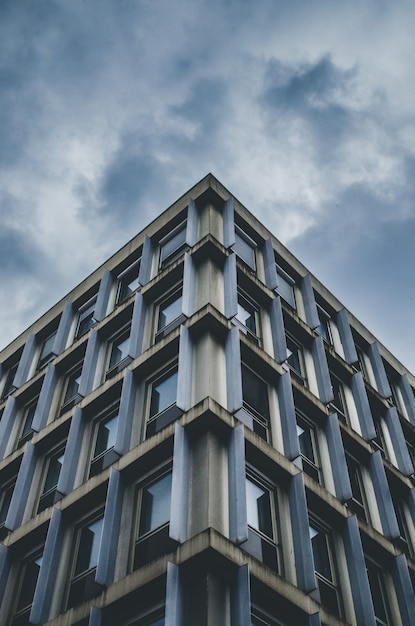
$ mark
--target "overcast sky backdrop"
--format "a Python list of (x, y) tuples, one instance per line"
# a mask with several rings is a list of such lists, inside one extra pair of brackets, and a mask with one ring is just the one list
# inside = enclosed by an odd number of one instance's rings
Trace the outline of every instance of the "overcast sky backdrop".
[(63, 0), (0, 0), (0, 348), (4, 346), (210, 170), (252, 212), (411, 370), (415, 372), (414, 283), (415, 193), (415, 2), (409, 0)]

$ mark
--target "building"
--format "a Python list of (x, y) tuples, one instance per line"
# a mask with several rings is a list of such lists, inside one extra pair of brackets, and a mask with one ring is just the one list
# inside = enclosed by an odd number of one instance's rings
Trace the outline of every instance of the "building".
[(208, 175), (1, 352), (0, 420), (0, 624), (7, 626), (39, 625), (60, 626), (343, 626), (409, 626), (415, 624), (415, 488), (415, 378), (212, 175)]

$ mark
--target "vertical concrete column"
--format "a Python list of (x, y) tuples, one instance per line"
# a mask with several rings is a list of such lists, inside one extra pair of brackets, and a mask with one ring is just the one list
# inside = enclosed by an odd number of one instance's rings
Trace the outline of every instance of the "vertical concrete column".
[(345, 358), (346, 362), (350, 364), (356, 363), (358, 359), (355, 345), (346, 309), (342, 308), (337, 314), (336, 319), (337, 326), (342, 344)]
[(232, 196), (225, 203), (223, 214), (223, 243), (225, 248), (229, 248), (235, 244), (235, 235), (234, 212), (234, 200)]
[(273, 344), (274, 358), (280, 364), (284, 362), (287, 358), (287, 348), (286, 343), (282, 309), (280, 296), (277, 296), (271, 300), (269, 311), (272, 339)]
[(414, 471), (414, 467), (406, 445), (405, 439), (398, 413), (395, 407), (391, 407), (386, 411), (385, 420), (393, 447), (398, 467), (405, 475), (410, 476)]
[(102, 529), (102, 538), (98, 556), (95, 578), (96, 583), (105, 587), (109, 586), (114, 580), (114, 576), (120, 532), (122, 509), (124, 494), (124, 485), (123, 485), (120, 472), (111, 468)]
[(352, 498), (352, 493), (341, 435), (337, 414), (335, 413), (328, 416), (325, 427), (325, 434), (330, 457), (333, 479), (337, 498), (342, 502), (346, 502)]
[(10, 569), (11, 560), (10, 555), (10, 549), (0, 542), (0, 619), (1, 617), (1, 608), (3, 605), (3, 600), (5, 593), (7, 585)]
[(132, 371), (126, 368), (124, 376), (121, 393), (117, 429), (114, 447), (114, 451), (121, 456), (127, 452), (130, 448), (131, 437), (133, 422), (136, 388), (136, 383), (134, 375)]
[(226, 317), (230, 319), (236, 315), (238, 311), (237, 290), (237, 277), (236, 258), (236, 254), (232, 252), (226, 259), (224, 265), (224, 312)]
[(30, 616), (30, 622), (37, 625), (41, 625), (48, 621), (51, 606), (55, 587), (56, 574), (61, 556), (63, 537), (62, 512), (57, 509), (53, 509), (47, 535), (43, 554), (43, 558), (35, 591)]
[(76, 407), (72, 418), (66, 447), (61, 470), (57, 487), (57, 492), (63, 495), (67, 494), (73, 490), (83, 441), (85, 428), (84, 420), (82, 418), (82, 410), (78, 407)]
[(198, 211), (194, 200), (190, 199), (188, 206), (187, 218), (186, 227), (186, 243), (191, 247), (197, 242), (198, 238), (199, 223), (198, 216)]
[(319, 335), (313, 339), (311, 350), (312, 354), (318, 389), (320, 398), (323, 403), (327, 404), (333, 400), (333, 393), (324, 345), (323, 338)]
[(308, 530), (309, 524), (305, 491), (302, 472), (292, 477), (289, 487), (288, 493), (291, 515), (291, 523), (294, 546), (294, 554), (297, 576), (297, 586), (304, 592), (309, 593), (313, 591), (317, 588), (314, 570), (314, 565), (311, 542)]
[(90, 393), (93, 389), (97, 363), (101, 346), (100, 343), (98, 333), (95, 329), (91, 329), (88, 340), (84, 360), (81, 377), (79, 385), (78, 394), (84, 397)]
[(47, 424), (57, 386), (59, 381), (59, 373), (57, 367), (53, 364), (49, 364), (42, 385), (32, 424), (32, 430), (39, 432)]
[(99, 287), (98, 292), (96, 303), (94, 311), (94, 317), (98, 322), (105, 318), (107, 314), (109, 298), (110, 294), (113, 284), (113, 278), (111, 273), (109, 270), (105, 269), (102, 276)]
[(376, 383), (377, 389), (382, 397), (387, 398), (391, 396), (391, 389), (387, 378), (385, 369), (379, 350), (378, 346), (376, 341), (368, 346), (367, 354), (369, 356)]
[(342, 535), (350, 582), (356, 618), (356, 623), (360, 626), (373, 626), (374, 622), (374, 613), (369, 584), (366, 572), (366, 568), (356, 515), (346, 518), (344, 523), (344, 527)]
[(251, 610), (250, 587), (250, 581), (248, 565), (246, 564), (237, 568), (233, 578), (231, 590), (231, 626), (251, 626)]
[(405, 406), (408, 416), (410, 422), (415, 426), (415, 399), (414, 394), (410, 385), (406, 374), (403, 374), (401, 377), (399, 386)]
[(30, 333), (26, 340), (13, 383), (16, 388), (20, 387), (22, 385), (27, 381), (28, 377), (36, 352), (37, 347), (36, 342), (36, 336), (32, 333)]
[(271, 290), (276, 290), (278, 283), (278, 279), (277, 275), (275, 255), (271, 240), (267, 238), (264, 242), (262, 250), (262, 254), (263, 258), (265, 275), (265, 283), (267, 287)]
[(359, 420), (362, 436), (367, 441), (374, 439), (376, 436), (376, 432), (370, 408), (362, 375), (359, 371), (351, 377), (351, 388)]
[(376, 451), (370, 456), (369, 469), (373, 486), (375, 492), (378, 509), (382, 525), (383, 533), (387, 538), (391, 539), (399, 537), (400, 533), (388, 484), (384, 468), (380, 451)]
[(239, 328), (235, 327), (228, 332), (225, 349), (226, 351), (226, 373), (227, 395), (227, 410), (231, 413), (233, 413), (242, 407), (243, 401), (242, 389), (241, 358), (239, 332)]
[(283, 440), (284, 452), (289, 460), (294, 460), (300, 455), (300, 451), (297, 432), (297, 427), (295, 409), (290, 376), (289, 371), (278, 378), (277, 387), (278, 400), (279, 404), (281, 425)]
[(415, 626), (415, 597), (405, 555), (401, 554), (394, 557), (393, 561), (392, 574), (400, 611), (401, 615), (402, 623), (409, 626)]
[(301, 279), (299, 287), (300, 286), (304, 307), (307, 324), (313, 329), (318, 328), (320, 322), (318, 314), (310, 275), (308, 274)]
[(73, 321), (74, 316), (73, 305), (71, 302), (67, 301), (64, 306), (64, 307), (59, 323), (55, 339), (53, 348), (53, 352), (58, 355), (62, 353), (65, 349), (67, 344)]
[(166, 593), (165, 622), (165, 626), (184, 626), (183, 590), (183, 585), (180, 567), (168, 561), (167, 568)]
[(143, 250), (141, 260), (138, 279), (140, 284), (143, 285), (147, 284), (151, 279), (152, 268), (153, 254), (154, 253), (153, 248), (152, 242), (150, 237), (146, 236), (144, 240), (143, 246)]
[(134, 304), (131, 322), (130, 334), (129, 341), (128, 354), (133, 360), (141, 354), (142, 350), (145, 327), (146, 310), (144, 298), (140, 292), (137, 292), (134, 299)]
[(196, 267), (192, 256), (185, 252), (184, 258), (183, 281), (182, 306), (182, 312), (186, 317), (190, 317), (195, 311), (195, 295), (196, 273)]
[(188, 437), (185, 429), (176, 422), (175, 428), (173, 455), (172, 488), (169, 536), (180, 543), (186, 542), (188, 531), (189, 488), (190, 477), (189, 472), (190, 457), (189, 459), (189, 446)]
[(247, 510), (245, 478), (246, 474), (245, 453), (244, 426), (240, 425), (233, 429), (229, 439), (228, 458), (229, 494), (229, 537), (232, 542), (239, 544), (248, 540), (248, 533)]
[(192, 344), (188, 328), (182, 325), (180, 329), (179, 357), (178, 362), (177, 393), (176, 404), (179, 409), (186, 411), (192, 406), (192, 377), (193, 373), (192, 364)]
[(90, 612), (88, 626), (102, 626), (103, 622), (103, 618), (102, 611), (96, 607), (92, 606), (90, 610)]
[(12, 531), (19, 527), (22, 523), (31, 487), (37, 461), (37, 458), (35, 446), (29, 441), (25, 450), (13, 493), (5, 522), (5, 527)]
[(0, 423), (0, 459), (3, 459), (9, 451), (10, 445), (10, 438), (13, 431), (13, 428), (17, 413), (18, 408), (16, 400), (13, 396), (9, 396), (7, 399), (4, 411)]

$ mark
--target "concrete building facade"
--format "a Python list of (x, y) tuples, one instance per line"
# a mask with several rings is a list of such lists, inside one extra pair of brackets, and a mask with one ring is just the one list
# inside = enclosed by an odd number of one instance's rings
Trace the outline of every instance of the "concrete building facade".
[(415, 413), (415, 378), (284, 246), (213, 177), (209, 174), (0, 353), (0, 624), (7, 626), (145, 626), (409, 626), (415, 624)]

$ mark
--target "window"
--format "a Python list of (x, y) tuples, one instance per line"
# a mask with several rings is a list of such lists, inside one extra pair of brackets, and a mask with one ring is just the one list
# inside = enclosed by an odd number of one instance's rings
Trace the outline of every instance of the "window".
[(126, 366), (126, 360), (128, 356), (130, 334), (130, 330), (129, 328), (114, 338), (110, 343), (108, 364), (106, 376), (107, 378), (117, 373), (125, 363)]
[(16, 597), (17, 599), (13, 611), (12, 621), (11, 622), (12, 626), (25, 626), (29, 625), (29, 616), (32, 604), (37, 582), (42, 561), (42, 556), (38, 554), (36, 557), (32, 557), (23, 562), (20, 572)]
[(295, 285), (295, 281), (280, 265), (276, 264), (277, 278), (277, 291), (280, 296), (294, 309), (296, 309), (295, 291), (294, 287)]
[(118, 421), (118, 413), (100, 419), (95, 425), (95, 433), (92, 458), (89, 475), (90, 478), (95, 475), (110, 465), (119, 457), (114, 452), (113, 448), (115, 443)]
[(252, 418), (252, 422), (249, 426), (260, 436), (266, 440), (268, 439), (269, 421), (270, 417), (268, 384), (263, 379), (256, 375), (253, 371), (243, 364), (241, 369), (242, 379), (243, 406)]
[(337, 576), (335, 564), (331, 533), (317, 522), (312, 521), (309, 528), (314, 561), (315, 573), (318, 585), (321, 603), (327, 607), (331, 612), (339, 616), (341, 615), (340, 600), (338, 589)]
[(142, 486), (138, 493), (138, 505), (139, 517), (134, 549), (133, 569), (136, 569), (161, 555), (171, 551), (176, 545), (174, 541), (169, 538), (169, 528), (171, 497), (172, 474), (171, 471)]
[(356, 459), (346, 452), (346, 460), (352, 492), (352, 499), (349, 503), (350, 509), (361, 519), (366, 522), (368, 522), (368, 517), (367, 512), (368, 510), (363, 481), (361, 465)]
[(256, 608), (252, 608), (251, 619), (251, 626), (285, 626), (281, 621), (277, 621), (269, 615), (260, 610)]
[(281, 560), (278, 528), (277, 527), (277, 516), (274, 487), (257, 478), (254, 474), (249, 474), (246, 478), (246, 490), (248, 533), (248, 540), (240, 546), (261, 561), (269, 567), (281, 573)]
[(366, 362), (366, 357), (364, 352), (362, 348), (356, 345), (356, 351), (358, 359), (357, 364), (358, 368), (360, 371), (365, 381), (370, 382), (369, 379), (367, 367)]
[(17, 388), (13, 384), (14, 379), (18, 368), (18, 363), (16, 363), (11, 366), (7, 372), (1, 398), (5, 398), (13, 392)]
[(239, 290), (238, 293), (238, 309), (237, 314), (234, 319), (238, 324), (240, 328), (249, 339), (255, 343), (259, 343), (259, 309), (248, 296)]
[(56, 330), (44, 340), (41, 346), (37, 369), (41, 369), (48, 363), (56, 356), (53, 351), (53, 347), (56, 335)]
[(385, 580), (383, 570), (371, 560), (367, 559), (366, 564), (367, 571), (373, 604), (375, 615), (375, 621), (377, 626), (389, 626), (393, 624), (390, 618), (390, 610), (386, 592)]
[(185, 317), (182, 313), (182, 288), (180, 287), (174, 289), (168, 296), (163, 298), (156, 306), (157, 312), (156, 342), (162, 339), (184, 321)]
[(383, 430), (383, 426), (384, 426), (382, 418), (378, 415), (372, 413), (373, 417), (373, 421), (376, 433), (375, 439), (372, 439), (372, 443), (375, 448), (380, 451), (383, 458), (387, 458), (386, 450), (387, 450), (384, 437)]
[(307, 381), (305, 367), (303, 348), (300, 344), (295, 341), (291, 336), (287, 335), (286, 338), (287, 353), (287, 357), (286, 361), (291, 371), (300, 384), (306, 385)]
[(103, 517), (100, 516), (78, 527), (76, 531), (75, 538), (74, 552), (75, 556), (69, 590), (68, 603), (68, 609), (79, 603), (96, 595), (100, 591), (95, 582), (95, 572), (98, 560), (99, 550), (101, 540), (103, 521)]
[(396, 489), (391, 489), (391, 493), (399, 529), (400, 533), (399, 542), (406, 554), (415, 559), (414, 540), (415, 535), (414, 530), (414, 526), (410, 512), (404, 500), (405, 497), (403, 493), (399, 493)]
[(256, 267), (256, 261), (255, 256), (256, 244), (240, 227), (236, 225), (235, 228), (235, 243), (233, 247), (236, 254), (251, 270), (255, 271)]
[(82, 369), (82, 365), (78, 365), (69, 373), (64, 384), (64, 392), (62, 406), (61, 411), (66, 410), (76, 402), (78, 398), (78, 391), (81, 378)]
[(85, 334), (96, 322), (94, 318), (94, 314), (96, 303), (96, 295), (87, 302), (79, 308), (78, 316), (78, 323), (75, 335), (75, 338), (78, 338)]
[(2, 488), (0, 492), (0, 529), (4, 526), (7, 516), (8, 512), (14, 489), (15, 482), (16, 478), (12, 478), (14, 479), (8, 481)]
[(17, 444), (17, 448), (23, 446), (25, 442), (29, 440), (33, 434), (32, 425), (33, 419), (36, 411), (38, 399), (37, 397), (36, 399), (24, 407), (23, 411), (22, 420), (22, 425)]
[(64, 454), (63, 448), (56, 451), (46, 459), (44, 475), (44, 479), (42, 492), (40, 496), (37, 511), (39, 513), (48, 507), (53, 505), (56, 500), (55, 498), (56, 494), (56, 490), (63, 462)]
[(335, 410), (340, 418), (344, 423), (348, 423), (348, 417), (347, 406), (345, 397), (344, 386), (342, 382), (338, 378), (331, 374), (331, 379), (333, 395), (333, 399), (331, 403), (332, 406)]
[(177, 381), (178, 375), (177, 368), (174, 367), (152, 381), (149, 386), (149, 414), (147, 428), (147, 436), (151, 436), (169, 424), (180, 416), (182, 412), (176, 407), (177, 389)]
[(303, 465), (303, 471), (318, 483), (321, 483), (321, 474), (318, 459), (318, 452), (315, 426), (303, 417), (297, 414), (297, 433), (299, 441), (300, 452)]
[(186, 221), (183, 221), (177, 226), (167, 235), (160, 240), (160, 267), (164, 267), (175, 260), (183, 250), (186, 244)]
[(321, 306), (317, 304), (317, 310), (320, 323), (317, 329), (317, 331), (329, 345), (333, 343), (331, 329), (331, 317)]
[(123, 272), (118, 277), (119, 281), (117, 297), (117, 303), (122, 303), (133, 293), (140, 287), (139, 278), (140, 263), (141, 259), (139, 259), (132, 264)]

